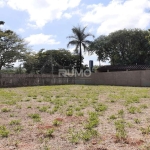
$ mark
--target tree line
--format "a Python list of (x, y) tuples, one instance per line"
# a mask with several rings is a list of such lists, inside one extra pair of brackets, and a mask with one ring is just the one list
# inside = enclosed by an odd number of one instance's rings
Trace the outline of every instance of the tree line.
[[(32, 52), (27, 42), (13, 31), (9, 30), (4, 30), (0, 28), (0, 71), (4, 67), (8, 68), (13, 67), (13, 63), (18, 60), (23, 62), (23, 66), (27, 73), (57, 73), (60, 68), (70, 69), (75, 68), (80, 72), (81, 68), (87, 68), (82, 63), (84, 58), (82, 54), (82, 49), (92, 55), (94, 53), (97, 55), (98, 61), (109, 61), (111, 65), (143, 65), (147, 64), (150, 65), (150, 30), (132, 29), (126, 29), (120, 30), (113, 32), (108, 35), (101, 35), (97, 38), (92, 41), (88, 40), (88, 37), (94, 37), (94, 35), (85, 31), (86, 27), (82, 28), (81, 26), (77, 26), (72, 28), (72, 32), (73, 34), (67, 37), (70, 40), (67, 46), (68, 47), (71, 45), (75, 46), (74, 54), (67, 50), (63, 49), (53, 50), (46, 50), (42, 49), (36, 53)], [(0, 21), (0, 25), (2, 25), (6, 22)]]
[[(25, 68), (27, 73), (49, 73), (58, 74), (58, 69), (67, 69), (71, 70), (71, 69), (76, 67), (76, 65), (79, 65), (79, 55), (74, 54), (72, 53), (68, 50), (63, 49), (53, 50), (46, 50), (42, 49), (37, 53), (33, 53), (29, 52), (26, 56), (24, 64), (24, 68)], [(83, 56), (82, 59), (83, 61)]]

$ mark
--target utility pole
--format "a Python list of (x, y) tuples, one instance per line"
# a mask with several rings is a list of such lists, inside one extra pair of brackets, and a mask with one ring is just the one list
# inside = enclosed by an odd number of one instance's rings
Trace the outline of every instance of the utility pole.
[(52, 52), (51, 55), (51, 64), (52, 74), (52, 78), (53, 76), (53, 63)]

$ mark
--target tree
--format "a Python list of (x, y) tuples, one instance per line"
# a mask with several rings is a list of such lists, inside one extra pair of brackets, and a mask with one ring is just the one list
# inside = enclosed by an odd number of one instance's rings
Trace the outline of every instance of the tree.
[(107, 37), (104, 35), (99, 36), (96, 40), (95, 38), (94, 42), (91, 43), (89, 47), (89, 52), (93, 53), (94, 51), (95, 53), (98, 57), (99, 65), (100, 67), (100, 61), (104, 61), (107, 60), (108, 56), (107, 51)]
[(146, 37), (146, 38), (149, 42), (150, 44), (150, 29), (148, 29), (148, 33), (149, 33)]
[[(24, 55), (26, 52), (28, 48), (27, 45), (27, 43), (14, 32), (10, 30), (4, 30), (0, 29), (0, 71), (2, 67), (2, 66), (9, 67), (14, 65), (12, 63), (16, 62), (16, 60), (23, 60), (24, 56)], [(2, 21), (0, 21), (0, 24), (4, 24), (4, 22)]]
[(38, 67), (38, 54), (31, 52), (27, 52), (29, 53), (26, 53), (24, 60), (24, 61), (23, 65), (26, 70), (26, 73), (35, 73), (39, 70), (37, 69)]
[(148, 31), (137, 29), (128, 29), (130, 30), (124, 29), (124, 30), (120, 30), (110, 33), (107, 37), (106, 35), (105, 40), (102, 38), (98, 38), (96, 42), (94, 41), (93, 45), (96, 47), (99, 43), (99, 50), (95, 50), (96, 53), (99, 57), (98, 52), (103, 54), (107, 57), (103, 59), (109, 58), (112, 65), (139, 65), (150, 64), (150, 44), (146, 38), (148, 35)]
[(70, 51), (64, 49), (58, 50), (48, 50), (44, 51), (42, 48), (37, 54), (30, 53), (26, 56), (26, 60), (24, 64), (24, 66), (26, 70), (27, 73), (49, 73), (58, 74), (58, 69), (69, 69), (71, 70), (75, 65), (75, 63), (76, 59), (78, 63), (79, 57), (80, 56), (70, 53)]
[(71, 40), (67, 45), (68, 48), (70, 45), (76, 46), (75, 50), (77, 51), (79, 47), (80, 64), (79, 62), (79, 66), (78, 71), (79, 73), (81, 68), (82, 62), (82, 52), (81, 47), (83, 47), (84, 51), (88, 49), (88, 44), (89, 46), (92, 42), (88, 40), (85, 39), (88, 38), (90, 36), (92, 36), (94, 39), (94, 35), (93, 35), (90, 33), (85, 33), (85, 31), (86, 27), (82, 28), (79, 26), (77, 27), (73, 27), (72, 29), (73, 35), (66, 37), (69, 38)]

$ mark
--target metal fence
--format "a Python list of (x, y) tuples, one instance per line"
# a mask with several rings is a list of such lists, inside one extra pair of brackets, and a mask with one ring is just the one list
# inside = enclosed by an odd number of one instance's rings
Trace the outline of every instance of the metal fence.
[(150, 65), (125, 65), (127, 66), (116, 65), (112, 66), (114, 65), (110, 65), (106, 66), (102, 66), (97, 69), (99, 73), (100, 72), (107, 72), (122, 71), (128, 71), (143, 70), (150, 70)]

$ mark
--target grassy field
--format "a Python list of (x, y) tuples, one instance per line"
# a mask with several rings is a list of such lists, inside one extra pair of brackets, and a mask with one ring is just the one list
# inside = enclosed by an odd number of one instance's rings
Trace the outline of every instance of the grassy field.
[(68, 85), (64, 86), (44, 86), (0, 89), (0, 150), (44, 150), (150, 150), (150, 88), (124, 87), (102, 86)]

